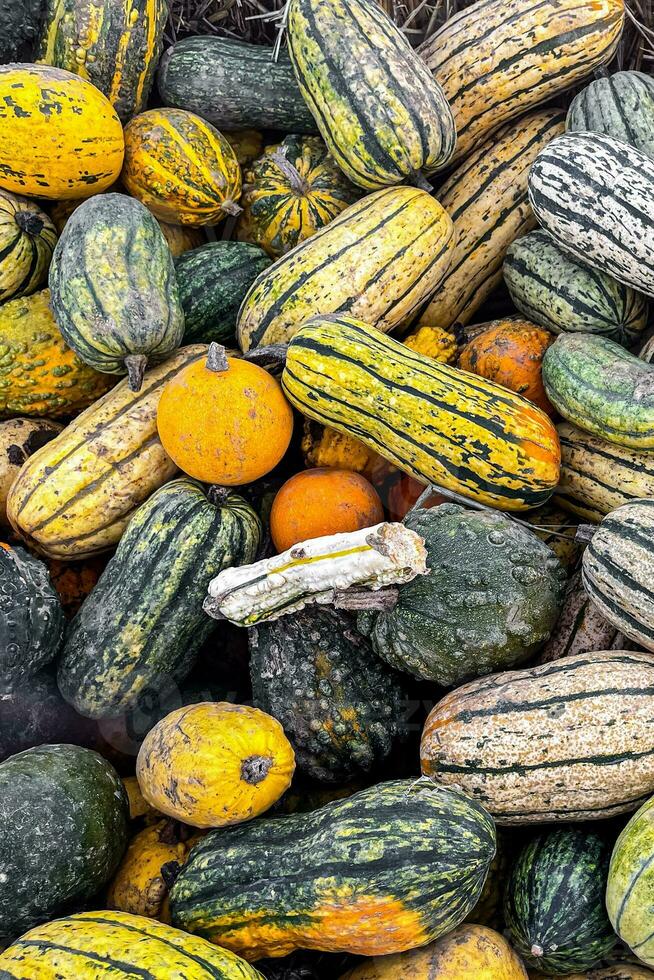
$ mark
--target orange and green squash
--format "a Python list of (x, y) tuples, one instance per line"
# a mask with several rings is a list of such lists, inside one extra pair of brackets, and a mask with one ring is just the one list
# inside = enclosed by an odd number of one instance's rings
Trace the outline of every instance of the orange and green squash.
[(53, 222), (34, 202), (2, 190), (0, 194), (0, 302), (32, 293), (41, 286), (46, 278), (57, 236)]

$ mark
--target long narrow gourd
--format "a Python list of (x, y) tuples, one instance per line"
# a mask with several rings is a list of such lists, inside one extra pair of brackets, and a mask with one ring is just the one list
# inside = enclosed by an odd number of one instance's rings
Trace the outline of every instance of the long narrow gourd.
[(447, 327), (456, 322), (466, 324), (502, 279), (502, 263), (507, 249), (513, 241), (534, 226), (536, 222), (528, 202), (528, 172), (538, 153), (552, 139), (563, 132), (563, 114), (550, 110), (534, 113), (507, 125), (471, 153), (438, 190), (438, 199), (454, 222), (456, 244), (447, 274), (419, 321), (427, 325)]
[(350, 434), (423, 483), (432, 483), (494, 507), (511, 510), (527, 509), (545, 502), (559, 481), (559, 448), (555, 428), (545, 413), (520, 396), (496, 384), (423, 356), (350, 316), (335, 316), (311, 318), (290, 342), (282, 383), (290, 402), (309, 418)]
[(366, 320), (384, 332), (408, 323), (441, 282), (451, 261), (454, 243), (452, 221), (442, 206), (426, 192), (413, 187), (396, 187), (379, 191), (348, 207), (333, 221), (306, 241), (298, 245), (257, 278), (247, 294), (240, 309), (237, 327), (239, 344), (244, 351), (258, 346), (287, 341), (306, 319), (317, 314), (348, 313)]
[(210, 582), (203, 609), (216, 619), (226, 619), (239, 626), (249, 626), (295, 612), (311, 604), (331, 603), (337, 594), (354, 586), (376, 590), (409, 581), (417, 575), (426, 573), (426, 552), (423, 539), (402, 524), (383, 523), (370, 528), (312, 539), (295, 545), (282, 553), (249, 565), (224, 570)]
[(420, 171), (430, 174), (446, 165), (454, 152), (456, 133), (452, 112), (440, 86), (401, 32), (375, 0), (290, 0), (288, 12), (289, 51), (300, 90), (334, 159), (352, 182), (368, 190), (374, 190), (403, 181)]
[(426, 721), (421, 744), (422, 770), (440, 785), (454, 785), (487, 808), (498, 824), (531, 824), (602, 819), (634, 809), (654, 791), (654, 658), (650, 654), (620, 650), (575, 655), (529, 669), (500, 673), (467, 684), (444, 697), (434, 708)]
[(622, 31), (624, 20), (624, 0), (600, 0), (581, 4), (576, 0), (548, 0), (535, 4), (530, 0), (479, 0), (451, 18), (419, 48), (419, 52), (441, 85), (454, 114), (458, 138), (455, 159), (465, 158), (479, 143), (502, 124), (579, 82), (612, 57)]
[(639, 71), (630, 70), (611, 73), (590, 82), (572, 101), (567, 113), (566, 126), (567, 131), (590, 131), (609, 135), (633, 146), (654, 159), (654, 77)]
[(93, 555), (112, 547), (118, 542), (136, 507), (176, 473), (177, 468), (164, 451), (157, 434), (156, 418), (159, 399), (164, 386), (185, 365), (206, 357), (207, 349), (205, 345), (193, 345), (181, 349), (163, 364), (145, 373), (141, 390), (134, 394), (124, 380), (67, 426), (63, 432), (27, 460), (12, 488), (7, 501), (8, 517), (15, 530), (36, 549), (52, 557), (71, 560)]
[(590, 597), (605, 618), (628, 638), (648, 650), (654, 651), (654, 602), (652, 588), (654, 577), (654, 498), (644, 498), (632, 501), (614, 510), (603, 519), (584, 552), (582, 563), (583, 583)]
[(654, 161), (639, 150), (609, 136), (586, 132), (568, 132), (554, 140), (539, 153), (529, 175), (529, 199), (538, 220), (557, 243), (584, 263), (600, 270), (650, 296), (654, 296)]

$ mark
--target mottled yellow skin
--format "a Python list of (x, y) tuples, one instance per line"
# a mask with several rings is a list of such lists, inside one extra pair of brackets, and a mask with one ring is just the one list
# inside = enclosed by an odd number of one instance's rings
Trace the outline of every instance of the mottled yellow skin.
[[(249, 820), (270, 808), (289, 786), (295, 767), (294, 752), (279, 723), (270, 716), (256, 708), (224, 702), (207, 702), (183, 707), (172, 712), (154, 727), (144, 740), (138, 755), (136, 772), (143, 795), (150, 804), (162, 813), (198, 828), (222, 827)], [(248, 768), (253, 765), (257, 771), (253, 776)]]
[(120, 121), (107, 98), (90, 83), (67, 71), (40, 65), (9, 65), (0, 67), (0, 187), (22, 195), (58, 200), (88, 197), (108, 188), (118, 177), (123, 162), (124, 142)]
[(654, 796), (634, 814), (623, 830), (615, 844), (611, 859), (607, 884), (606, 903), (609, 918), (617, 934), (646, 965), (654, 967), (654, 921), (651, 914), (654, 904)]
[(146, 824), (154, 823), (161, 819), (161, 815), (149, 805), (142, 795), (136, 776), (130, 776), (123, 779), (123, 784), (127, 793), (129, 804), (129, 816), (132, 821), (143, 819)]

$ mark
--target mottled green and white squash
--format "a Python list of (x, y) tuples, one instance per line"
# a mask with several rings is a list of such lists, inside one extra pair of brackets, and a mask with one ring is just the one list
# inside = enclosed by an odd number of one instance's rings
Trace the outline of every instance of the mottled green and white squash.
[(635, 70), (627, 70), (601, 76), (590, 82), (571, 102), (566, 119), (567, 131), (590, 131), (607, 135), (632, 145), (649, 156), (654, 158), (654, 80), (651, 75)]
[(624, 828), (616, 841), (611, 857), (606, 894), (606, 905), (613, 928), (621, 940), (626, 943), (640, 960), (654, 968), (654, 938), (652, 924), (651, 898), (654, 887), (654, 797), (651, 797), (634, 815)]

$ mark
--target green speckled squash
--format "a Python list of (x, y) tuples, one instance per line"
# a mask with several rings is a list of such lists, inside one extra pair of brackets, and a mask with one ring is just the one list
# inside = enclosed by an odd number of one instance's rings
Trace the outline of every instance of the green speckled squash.
[(112, 559), (69, 627), (59, 664), (58, 679), (62, 695), (83, 715), (96, 718), (118, 715), (134, 704), (137, 697), (149, 689), (156, 691), (171, 680), (182, 680), (192, 667), (198, 649), (215, 626), (201, 609), (209, 580), (226, 566), (253, 561), (259, 541), (260, 525), (254, 511), (238, 496), (221, 491), (215, 492), (187, 478), (167, 483), (138, 509), (131, 520)]
[(168, 358), (182, 341), (184, 326), (172, 256), (157, 220), (141, 203), (125, 195), (104, 193), (84, 203), (70, 216), (55, 250), (49, 278), (53, 312), (65, 340), (84, 362), (99, 371), (111, 374), (128, 374), (132, 390), (139, 391), (147, 363), (155, 364)]
[(40, 746), (13, 756), (0, 765), (0, 866), (3, 876), (0, 892), (0, 941), (9, 942), (34, 924), (54, 918), (73, 903), (81, 903), (95, 894), (113, 875), (127, 844), (128, 801), (121, 780), (111, 765), (96, 753), (81, 747), (57, 744)]
[(495, 852), (495, 825), (483, 808), (460, 793), (410, 779), (382, 783), (309, 813), (263, 819), (209, 833), (192, 851), (170, 894), (173, 923), (253, 960), (266, 956), (283, 956), (297, 947), (357, 953), (365, 956), (381, 955), (425, 944), (459, 924), (476, 903)]
[(609, 850), (605, 840), (583, 829), (558, 829), (541, 834), (522, 848), (507, 883), (504, 911), (511, 942), (528, 965), (549, 974), (560, 975), (589, 969), (609, 953), (615, 944), (615, 937), (605, 909), (604, 900), (609, 861)]
[(416, 511), (406, 517), (405, 524), (425, 539), (429, 572), (400, 587), (397, 607), (388, 611), (360, 613), (358, 627), (370, 636), (376, 653), (396, 668), (446, 686), (458, 684), (468, 678), (504, 669), (526, 660), (546, 641), (556, 622), (563, 599), (565, 572), (558, 559), (537, 536), (500, 513), (489, 511), (471, 511), (454, 504), (444, 504), (439, 507)]
[(618, 837), (611, 856), (606, 894), (606, 905), (612, 925), (620, 939), (627, 944), (638, 958), (649, 966), (654, 967), (654, 940), (651, 915), (651, 897), (654, 886), (654, 796), (636, 812)]
[(629, 70), (616, 72), (593, 80), (571, 101), (566, 120), (566, 130), (571, 131), (591, 131), (611, 136), (635, 147), (654, 158), (654, 80), (652, 76), (639, 71)]
[(344, 781), (370, 771), (383, 761), (398, 738), (403, 723), (408, 695), (401, 679), (377, 658), (369, 644), (355, 629), (350, 619), (329, 608), (314, 607), (256, 627), (249, 631), (251, 680), (255, 705), (279, 720), (295, 751), (298, 768), (310, 776), (323, 782)]

